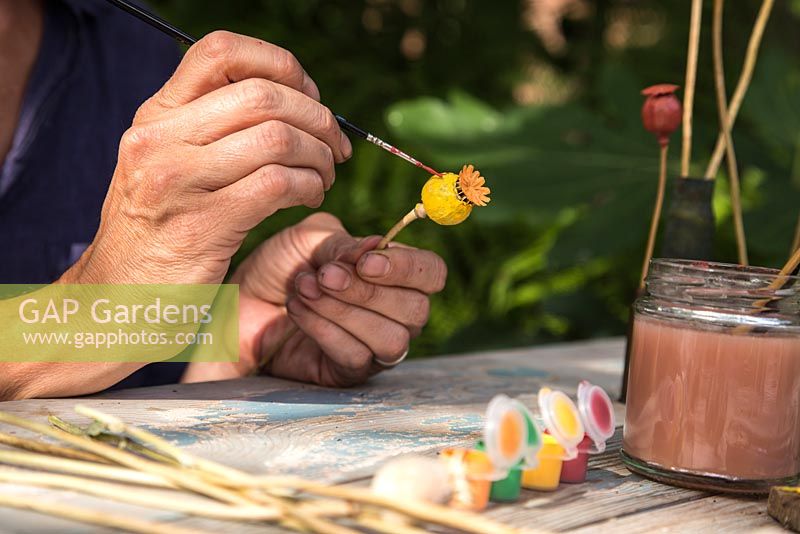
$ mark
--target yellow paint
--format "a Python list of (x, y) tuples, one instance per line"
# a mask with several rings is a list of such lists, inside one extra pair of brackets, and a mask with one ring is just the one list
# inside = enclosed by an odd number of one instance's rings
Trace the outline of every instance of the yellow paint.
[(422, 202), (428, 217), (435, 222), (441, 225), (456, 225), (466, 220), (472, 210), (472, 205), (467, 202), (459, 200), (456, 188), (456, 183), (459, 176), (453, 173), (445, 173), (441, 176), (432, 176), (424, 186), (421, 194)]
[(561, 474), (562, 464), (562, 459), (564, 455), (564, 450), (554, 437), (548, 434), (543, 434), (543, 445), (537, 456), (539, 462), (537, 468), (523, 470), (521, 483), (523, 488), (532, 489), (543, 491), (553, 491), (558, 487)]
[(448, 448), (441, 451), (440, 458), (445, 462), (450, 476), (452, 491), (450, 506), (461, 509), (479, 511), (485, 509), (489, 501), (491, 485), (491, 477), (494, 470), (491, 461), (485, 452), (476, 450), (460, 448)]
[(578, 436), (580, 424), (578, 419), (579, 415), (575, 411), (574, 406), (562, 398), (556, 397), (553, 404), (553, 412), (560, 429), (564, 433), (566, 438), (574, 438)]
[(523, 431), (520, 419), (516, 412), (508, 411), (502, 417), (499, 430), (499, 448), (502, 456), (509, 459), (519, 457)]

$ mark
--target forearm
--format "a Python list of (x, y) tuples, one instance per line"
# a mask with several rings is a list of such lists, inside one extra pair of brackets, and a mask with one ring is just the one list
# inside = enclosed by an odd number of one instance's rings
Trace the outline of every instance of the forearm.
[(72, 363), (33, 362), (27, 363), (9, 362), (0, 364), (0, 400), (15, 400), (29, 398), (71, 397), (99, 392), (115, 384), (142, 367), (143, 363), (118, 363), (102, 362)]

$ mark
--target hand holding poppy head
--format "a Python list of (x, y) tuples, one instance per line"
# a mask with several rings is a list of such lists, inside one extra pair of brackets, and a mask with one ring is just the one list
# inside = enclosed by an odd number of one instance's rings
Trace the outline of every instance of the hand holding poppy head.
[(682, 106), (675, 93), (680, 87), (673, 84), (657, 84), (642, 90), (641, 94), (646, 96), (642, 109), (642, 119), (645, 129), (654, 134), (662, 146), (668, 145), (671, 134), (680, 126), (682, 118)]

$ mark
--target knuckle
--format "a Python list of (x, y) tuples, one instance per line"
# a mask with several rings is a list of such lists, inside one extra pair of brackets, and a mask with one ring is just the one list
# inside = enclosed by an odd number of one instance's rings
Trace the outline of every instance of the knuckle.
[(434, 263), (433, 271), (432, 291), (435, 293), (441, 292), (445, 288), (448, 274), (448, 269), (446, 263), (436, 255)]
[(238, 83), (239, 98), (243, 105), (254, 111), (261, 111), (269, 109), (275, 106), (275, 89), (271, 82), (263, 79), (251, 78)]
[(302, 80), (304, 71), (300, 63), (293, 53), (284, 49), (277, 49), (274, 55), (274, 67), (278, 76), (284, 78)]
[(155, 128), (139, 125), (133, 126), (123, 133), (120, 143), (120, 153), (126, 158), (137, 160), (141, 158), (155, 147), (159, 141), (159, 133)]
[(419, 295), (412, 298), (410, 306), (411, 311), (410, 322), (409, 320), (410, 326), (417, 328), (422, 328), (427, 324), (430, 314), (430, 302), (428, 298), (422, 295)]
[(217, 30), (203, 37), (198, 43), (198, 52), (202, 55), (213, 60), (220, 60), (229, 56), (235, 48), (239, 39), (234, 33), (222, 30)]
[(379, 287), (373, 284), (367, 283), (361, 284), (361, 288), (358, 297), (362, 304), (368, 307), (372, 307), (381, 301), (381, 292)]
[(262, 195), (271, 198), (280, 198), (288, 196), (291, 192), (292, 186), (288, 170), (282, 167), (276, 166), (267, 166), (262, 168), (258, 171), (260, 174), (260, 178), (257, 182), (261, 190), (256, 192), (257, 195)]
[(335, 171), (335, 159), (333, 154), (329, 147), (326, 146), (323, 152), (324, 164), (326, 170), (332, 177)]
[(408, 347), (410, 342), (410, 333), (404, 328), (397, 328), (386, 336), (382, 349), (378, 356), (389, 358), (393, 360), (399, 358), (404, 354)]
[(294, 148), (294, 137), (290, 128), (287, 124), (279, 121), (267, 121), (260, 130), (260, 136), (259, 143), (270, 151), (275, 156), (284, 156), (290, 154)]
[(322, 116), (320, 119), (320, 126), (324, 132), (330, 135), (338, 137), (340, 129), (339, 128), (338, 122), (335, 118), (332, 112), (328, 107), (322, 106)]

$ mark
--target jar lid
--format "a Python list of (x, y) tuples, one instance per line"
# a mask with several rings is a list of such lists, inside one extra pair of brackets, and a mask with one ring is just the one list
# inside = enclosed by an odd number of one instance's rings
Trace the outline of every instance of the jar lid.
[(548, 433), (554, 437), (565, 450), (566, 459), (572, 459), (576, 457), (578, 452), (578, 445), (583, 439), (585, 434), (579, 411), (574, 403), (567, 395), (560, 391), (555, 391), (545, 387), (539, 390), (538, 401), (541, 415)]
[(610, 398), (604, 389), (585, 380), (579, 384), (577, 392), (577, 404), (586, 433), (594, 443), (595, 449), (589, 452), (599, 453), (605, 450), (607, 440), (613, 436), (615, 429), (615, 418), (613, 404)]
[(523, 461), (526, 467), (536, 466), (537, 460), (536, 456), (542, 444), (541, 434), (530, 412), (521, 402), (511, 399), (507, 395), (501, 394), (494, 397), (490, 402), (487, 408), (484, 432), (484, 442), (486, 451), (494, 466), (497, 470), (506, 472)]

